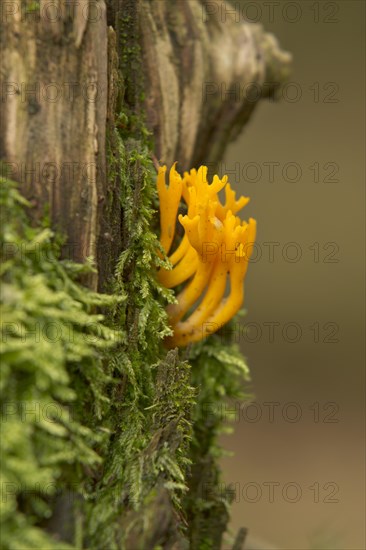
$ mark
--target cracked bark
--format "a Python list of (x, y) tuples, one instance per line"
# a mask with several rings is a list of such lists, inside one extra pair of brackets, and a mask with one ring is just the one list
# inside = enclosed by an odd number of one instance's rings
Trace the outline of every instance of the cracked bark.
[[(121, 17), (132, 13), (136, 26), (136, 41), (141, 38), (147, 124), (154, 134), (156, 158), (169, 165), (177, 159), (181, 170), (204, 163), (212, 166), (220, 160), (229, 142), (239, 134), (261, 97), (275, 94), (287, 75), (290, 57), (280, 49), (274, 37), (264, 32), (260, 25), (238, 22), (229, 7), (222, 1), (189, 0), (161, 1), (100, 0), (91, 4), (88, 0), (76, 3), (72, 14), (65, 1), (59, 0), (59, 17), (46, 17), (47, 11), (41, 11), (48, 4), (41, 0), (40, 12), (24, 14), (19, 6), (3, 13), (1, 45), (2, 62), (0, 157), (12, 178), (21, 183), (22, 191), (33, 203), (32, 215), (38, 218), (48, 209), (54, 227), (62, 231), (68, 239), (63, 253), (80, 262), (91, 256), (97, 259), (97, 273), (88, 276), (87, 284), (100, 289), (113, 271), (113, 264), (120, 251), (121, 241), (118, 234), (121, 212), (114, 204), (109, 208), (106, 197), (118, 197), (118, 181), (110, 182), (106, 162), (106, 131), (113, 126), (117, 101), (116, 82), (127, 75), (117, 75), (118, 35)], [(108, 266), (103, 265), (105, 256), (111, 259)]]

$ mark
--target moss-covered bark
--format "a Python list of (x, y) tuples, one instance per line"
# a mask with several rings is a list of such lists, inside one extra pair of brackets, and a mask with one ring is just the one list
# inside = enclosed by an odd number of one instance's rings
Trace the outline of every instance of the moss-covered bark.
[[(83, 1), (71, 16), (62, 3), (61, 17), (54, 22), (42, 19), (42, 3), (23, 1), (21, 5), (36, 14), (36, 19), (10, 13), (2, 35), (4, 56), (1, 149), (4, 172), (17, 181), (21, 196), (7, 178), (2, 178), (2, 206), (8, 210), (2, 230), (3, 286), (2, 294), (4, 362), (1, 398), (6, 440), (4, 445), (5, 477), (2, 489), (13, 488), (2, 502), (3, 548), (96, 548), (144, 550), (165, 548), (202, 550), (221, 547), (228, 519), (230, 495), (220, 493), (216, 437), (222, 428), (221, 401), (240, 394), (249, 372), (238, 351), (220, 333), (182, 352), (165, 350), (161, 342), (170, 331), (164, 307), (175, 298), (171, 292), (161, 287), (154, 276), (159, 265), (156, 184), (156, 157), (168, 163), (178, 160), (184, 170), (199, 162), (214, 163), (248, 118), (256, 102), (230, 94), (222, 98), (219, 84), (231, 89), (239, 78), (243, 86), (253, 81), (261, 86), (271, 74), (266, 93), (279, 87), (289, 60), (260, 28), (229, 20), (224, 26), (203, 1), (117, 0), (91, 2)], [(93, 84), (99, 95), (93, 101), (80, 90), (58, 102), (47, 101), (42, 94), (22, 92), (22, 86), (44, 86), (50, 82)], [(24, 415), (24, 407), (44, 406), (52, 402), (62, 414), (41, 420), (39, 416)], [(58, 178), (38, 177), (37, 163), (44, 168), (56, 165)], [(93, 172), (82, 170), (72, 178), (63, 168), (76, 163), (79, 169), (91, 164)], [(220, 63), (222, 48), (230, 60), (240, 48), (242, 54), (230, 65)], [(217, 90), (202, 99), (202, 87), (210, 81)], [(92, 255), (95, 269), (82, 269), (76, 262), (84, 262)], [(35, 327), (42, 327), (40, 341), (33, 340)], [(233, 546), (239, 550), (244, 537), (241, 532)], [(99, 18), (85, 17), (95, 5)], [(51, 326), (53, 341), (42, 329)], [(70, 325), (72, 338), (64, 335)]]

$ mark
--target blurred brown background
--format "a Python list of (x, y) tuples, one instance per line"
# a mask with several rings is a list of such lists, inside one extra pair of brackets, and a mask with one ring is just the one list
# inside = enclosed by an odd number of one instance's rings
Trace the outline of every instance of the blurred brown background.
[(266, 549), (365, 549), (364, 397), (364, 261), (364, 154), (365, 150), (364, 95), (365, 70), (364, 65), (365, 1), (316, 1), (233, 2), (241, 11), (241, 16), (262, 23), (294, 57), (293, 73), (281, 103), (262, 102), (244, 133), (229, 149), (220, 171), (229, 174), (235, 188), (252, 199), (245, 212), (258, 220), (257, 260), (250, 264), (246, 282), (246, 316), (239, 331), (241, 348), (248, 361), (252, 376), (251, 390), (256, 404), (241, 413), (237, 410), (234, 435), (221, 437), (225, 447), (236, 455), (222, 459), (225, 484), (234, 483), (238, 492), (232, 511), (232, 530), (244, 525), (249, 528), (248, 546)]

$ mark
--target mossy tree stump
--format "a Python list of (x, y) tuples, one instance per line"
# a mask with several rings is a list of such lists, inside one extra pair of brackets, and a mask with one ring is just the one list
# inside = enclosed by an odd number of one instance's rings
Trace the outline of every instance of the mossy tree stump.
[[(221, 399), (217, 387), (206, 391), (203, 373), (231, 363), (215, 344), (198, 346), (190, 357), (194, 372), (177, 352), (163, 352), (160, 343), (167, 329), (163, 306), (171, 298), (154, 282), (153, 271), (159, 263), (154, 235), (158, 228), (154, 220), (155, 196), (154, 165), (178, 161), (180, 172), (204, 163), (213, 168), (220, 160), (229, 142), (236, 138), (261, 98), (274, 97), (288, 75), (290, 58), (261, 26), (244, 22), (225, 1), (187, 0), (83, 0), (76, 3), (57, 1), (53, 10), (43, 0), (5, 3), (1, 15), (2, 86), (0, 148), (3, 174), (18, 182), (20, 190), (33, 207), (27, 210), (34, 226), (47, 216), (53, 229), (65, 236), (61, 257), (82, 263), (93, 257), (95, 270), (81, 275), (78, 281), (93, 290), (124, 295), (124, 305), (107, 314), (108, 325), (117, 324), (124, 337), (114, 355), (104, 360), (108, 380), (103, 387), (108, 404), (103, 421), (108, 427), (108, 440), (96, 450), (104, 464), (78, 473), (98, 499), (94, 506), (90, 501), (81, 544), (97, 547), (141, 549), (166, 548), (220, 548), (228, 517), (224, 502), (214, 493), (207, 508), (198, 507), (203, 483), (217, 485), (218, 469), (210, 450), (217, 427), (216, 419), (210, 426), (198, 406), (203, 399)], [(123, 482), (122, 470), (143, 484), (134, 504)], [(47, 527), (67, 538), (81, 538), (78, 528), (65, 535), (57, 524), (57, 516)], [(176, 496), (180, 484), (191, 488), (184, 502)], [(118, 460), (128, 447), (130, 453), (121, 467)], [(199, 444), (188, 445), (193, 429)], [(244, 535), (241, 531), (234, 546), (239, 550)], [(233, 393), (228, 375), (225, 395)], [(107, 493), (110, 486), (120, 496), (116, 497)], [(128, 439), (128, 427), (135, 428)], [(234, 359), (231, 367), (240, 369)]]

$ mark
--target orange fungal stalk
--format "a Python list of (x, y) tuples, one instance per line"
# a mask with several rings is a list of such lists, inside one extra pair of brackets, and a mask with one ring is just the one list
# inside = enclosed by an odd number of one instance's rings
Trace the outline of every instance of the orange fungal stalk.
[[(160, 225), (161, 231), (160, 242), (172, 266), (171, 270), (161, 268), (158, 273), (158, 280), (169, 289), (186, 283), (176, 297), (177, 302), (168, 306), (167, 311), (174, 334), (165, 340), (168, 347), (184, 346), (197, 341), (216, 331), (231, 319), (238, 311), (242, 305), (244, 297), (244, 280), (256, 235), (256, 221), (250, 217), (248, 222), (242, 221), (236, 214), (249, 202), (249, 198), (241, 196), (237, 201), (226, 175), (221, 180), (216, 174), (210, 185), (207, 180), (207, 167), (203, 166), (185, 173), (182, 179), (173, 164), (169, 174), (169, 187), (165, 184), (166, 166), (159, 168), (157, 185), (160, 204)], [(177, 217), (185, 232), (184, 237), (171, 254), (171, 249), (174, 243)], [(187, 215), (177, 215), (182, 198), (187, 207)], [(225, 204), (221, 203), (218, 194), (223, 188), (225, 192)], [(225, 298), (225, 293), (228, 277), (230, 284), (229, 294)]]

